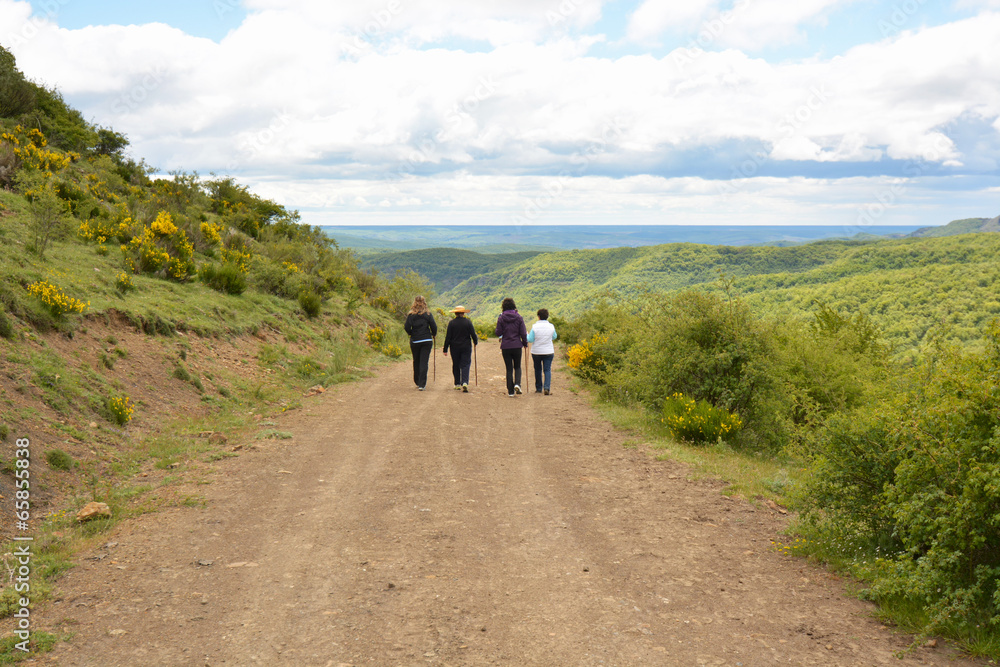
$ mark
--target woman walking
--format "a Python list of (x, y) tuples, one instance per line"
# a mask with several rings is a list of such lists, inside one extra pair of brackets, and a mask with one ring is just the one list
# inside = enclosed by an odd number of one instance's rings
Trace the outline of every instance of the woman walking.
[(478, 344), (478, 337), (471, 321), (464, 314), (470, 312), (461, 305), (450, 311), (456, 315), (453, 320), (448, 324), (443, 346), (443, 354), (447, 358), (449, 346), (452, 350), (452, 367), (455, 386), (456, 390), (461, 389), (464, 393), (468, 393), (469, 372), (472, 360), (473, 346)]
[(413, 358), (413, 378), (417, 388), (421, 391), (425, 390), (427, 379), (428, 362), (433, 346), (433, 340), (437, 332), (437, 325), (431, 313), (423, 296), (416, 296), (410, 311), (404, 324), (404, 329), (410, 338), (410, 347)]
[(502, 301), (502, 312), (498, 319), (495, 334), (500, 340), (500, 346), (506, 369), (506, 379), (508, 395), (512, 397), (516, 394), (521, 394), (521, 366), (522, 350), (527, 347), (527, 333), (523, 319), (517, 311), (514, 300), (508, 297)]
[(533, 326), (527, 337), (528, 342), (532, 343), (531, 354), (534, 368), (535, 384), (535, 392), (550, 396), (551, 372), (551, 366), (554, 355), (554, 346), (553, 342), (558, 336), (554, 326), (548, 320), (549, 312), (543, 308), (537, 311), (538, 321)]

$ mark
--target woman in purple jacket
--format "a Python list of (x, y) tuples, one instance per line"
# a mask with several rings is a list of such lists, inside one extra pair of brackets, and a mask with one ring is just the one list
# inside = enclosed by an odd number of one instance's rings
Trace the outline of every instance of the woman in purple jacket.
[(506, 369), (506, 378), (508, 393), (511, 397), (522, 393), (520, 385), (521, 381), (521, 364), (522, 350), (527, 347), (527, 334), (524, 321), (517, 311), (514, 300), (508, 297), (502, 301), (502, 312), (498, 319), (495, 334), (500, 340), (500, 346)]

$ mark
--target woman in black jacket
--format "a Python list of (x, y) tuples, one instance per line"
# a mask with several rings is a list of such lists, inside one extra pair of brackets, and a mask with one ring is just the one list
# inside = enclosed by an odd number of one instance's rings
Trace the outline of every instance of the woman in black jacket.
[(425, 389), (427, 379), (428, 361), (433, 348), (433, 340), (436, 336), (437, 326), (423, 296), (416, 296), (410, 311), (404, 324), (404, 329), (410, 338), (410, 346), (413, 357), (413, 376), (415, 384), (421, 392)]
[(460, 389), (464, 392), (468, 393), (469, 372), (472, 361), (473, 347), (478, 344), (478, 337), (473, 324), (464, 314), (471, 312), (463, 306), (459, 306), (451, 311), (456, 317), (448, 324), (443, 346), (443, 354), (447, 358), (449, 346), (452, 350), (452, 367), (455, 386), (456, 390)]

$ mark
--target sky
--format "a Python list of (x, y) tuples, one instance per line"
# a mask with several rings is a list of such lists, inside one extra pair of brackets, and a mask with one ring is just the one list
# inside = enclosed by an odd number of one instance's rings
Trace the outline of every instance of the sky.
[(328, 0), (176, 0), (170, 3), (105, 0), (0, 0), (0, 39), (28, 78), (57, 90), (92, 123), (127, 134), (130, 154), (165, 174), (176, 171), (232, 176), (255, 192), (300, 212), (304, 222), (316, 225), (435, 224), (700, 224), (835, 225), (862, 231), (870, 225), (942, 225), (954, 219), (1000, 215), (1000, 0)]

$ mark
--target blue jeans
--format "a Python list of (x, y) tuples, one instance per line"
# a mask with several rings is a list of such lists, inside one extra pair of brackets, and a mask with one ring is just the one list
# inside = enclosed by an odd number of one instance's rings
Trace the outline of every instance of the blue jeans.
[[(539, 355), (532, 354), (535, 379), (535, 391), (540, 392), (544, 389), (549, 391), (551, 383), (551, 365), (555, 354)], [(544, 386), (543, 383), (543, 372), (544, 374)]]

